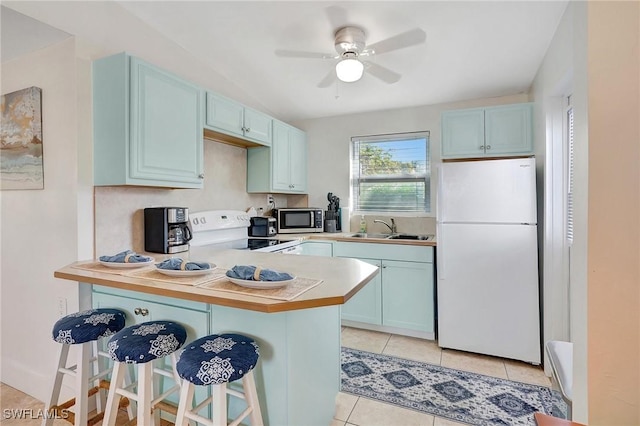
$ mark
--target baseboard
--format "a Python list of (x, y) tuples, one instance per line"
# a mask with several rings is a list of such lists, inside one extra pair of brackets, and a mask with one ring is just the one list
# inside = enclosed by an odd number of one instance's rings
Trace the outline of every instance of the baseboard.
[(417, 331), (408, 329), (385, 326), (375, 325), (355, 321), (347, 320), (342, 320), (341, 323), (344, 326), (363, 329), (400, 335), (411, 337), (424, 339), (429, 340), (435, 340), (435, 333)]

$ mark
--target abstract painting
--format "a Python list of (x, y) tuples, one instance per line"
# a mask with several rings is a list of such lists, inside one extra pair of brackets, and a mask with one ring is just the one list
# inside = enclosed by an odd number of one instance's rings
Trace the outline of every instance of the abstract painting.
[(1, 99), (0, 154), (0, 188), (4, 190), (37, 189), (44, 189), (42, 130), (42, 114), (41, 106), (42, 90), (36, 86), (3, 95)]

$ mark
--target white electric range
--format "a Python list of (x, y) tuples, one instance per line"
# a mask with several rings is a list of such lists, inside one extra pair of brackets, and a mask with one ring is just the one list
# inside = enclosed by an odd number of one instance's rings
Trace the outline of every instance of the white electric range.
[(192, 233), (191, 246), (196, 247), (204, 246), (225, 249), (253, 250), (261, 252), (270, 252), (288, 254), (299, 254), (301, 250), (300, 245), (302, 240), (292, 237), (287, 239), (268, 237), (257, 238), (248, 236), (248, 228), (250, 224), (250, 217), (246, 212), (231, 210), (213, 210), (191, 213), (189, 217)]

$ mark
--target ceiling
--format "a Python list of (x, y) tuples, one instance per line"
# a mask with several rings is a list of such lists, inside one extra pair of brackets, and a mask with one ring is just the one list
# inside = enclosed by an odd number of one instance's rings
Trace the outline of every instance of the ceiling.
[[(557, 1), (413, 1), (409, 2), (361, 1), (350, 2), (290, 1), (166, 1), (116, 2), (128, 13), (154, 28), (222, 76), (247, 92), (272, 114), (287, 121), (507, 95), (527, 92), (541, 63), (567, 4), (567, 0)], [(274, 50), (279, 49), (334, 53), (334, 32), (344, 25), (356, 25), (364, 29), (368, 45), (415, 28), (420, 28), (426, 32), (426, 43), (375, 56), (374, 62), (403, 75), (397, 83), (387, 84), (366, 73), (361, 80), (354, 83), (335, 83), (327, 88), (317, 88), (318, 84), (335, 65), (335, 60), (287, 58), (276, 56)], [(70, 19), (90, 19), (83, 8), (84, 18), (71, 15)], [(46, 15), (41, 13), (37, 19), (46, 22)], [(118, 31), (118, 22), (110, 27)], [(85, 35), (62, 28), (78, 36)], [(109, 37), (102, 37), (105, 44)]]

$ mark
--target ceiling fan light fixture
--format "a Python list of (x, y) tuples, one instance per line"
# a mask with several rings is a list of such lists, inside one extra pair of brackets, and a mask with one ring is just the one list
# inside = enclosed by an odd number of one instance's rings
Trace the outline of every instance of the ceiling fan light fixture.
[(338, 79), (344, 82), (353, 82), (357, 81), (362, 77), (364, 69), (364, 64), (357, 59), (352, 57), (350, 57), (343, 59), (337, 63), (335, 68)]

